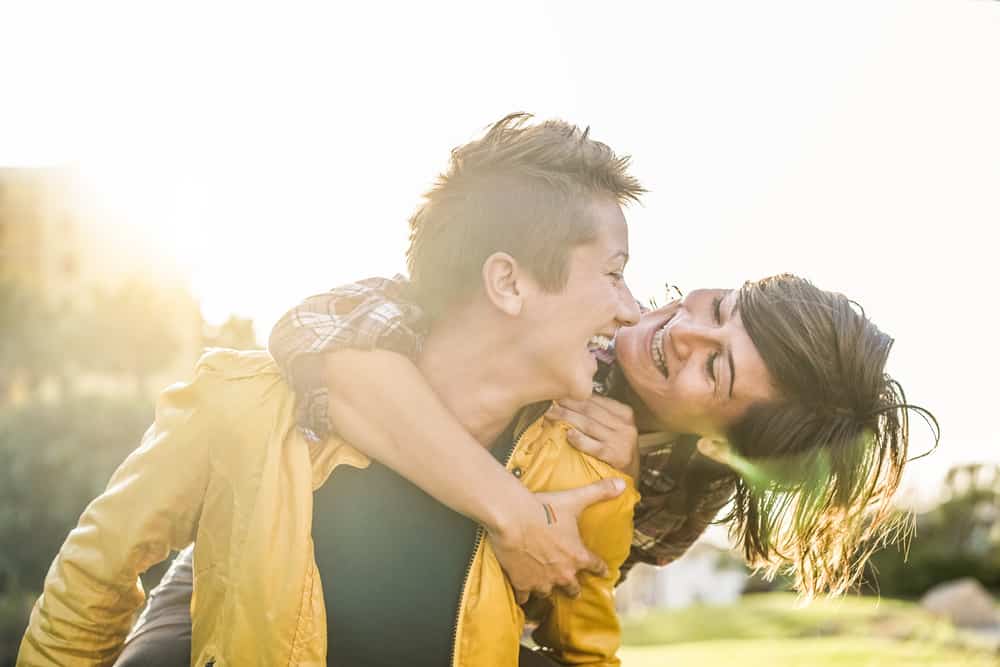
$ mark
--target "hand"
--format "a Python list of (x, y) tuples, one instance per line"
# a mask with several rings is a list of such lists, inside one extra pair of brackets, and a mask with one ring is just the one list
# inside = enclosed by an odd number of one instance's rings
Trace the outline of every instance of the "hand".
[(575, 448), (605, 462), (635, 479), (639, 474), (638, 434), (632, 408), (626, 404), (598, 395), (594, 395), (586, 401), (563, 399), (552, 404), (546, 416), (550, 419), (564, 421), (573, 427), (568, 433), (568, 439)]
[(510, 580), (518, 603), (524, 603), (532, 592), (547, 597), (555, 587), (573, 598), (580, 593), (577, 572), (584, 571), (601, 576), (606, 576), (607, 565), (583, 545), (578, 528), (578, 516), (590, 505), (617, 497), (626, 488), (622, 479), (606, 479), (579, 488), (558, 492), (536, 494), (506, 522), (508, 529), (490, 531), (488, 535), (501, 566)]

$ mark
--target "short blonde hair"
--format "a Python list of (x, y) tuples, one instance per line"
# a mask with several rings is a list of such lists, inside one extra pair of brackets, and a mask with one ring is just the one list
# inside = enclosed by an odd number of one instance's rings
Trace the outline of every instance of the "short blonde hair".
[(629, 156), (617, 156), (607, 145), (589, 138), (589, 130), (556, 119), (530, 125), (531, 114), (514, 113), (493, 124), (482, 137), (452, 150), (448, 169), (440, 176), (410, 220), (410, 244), (407, 257), (414, 299), (433, 319), (473, 294), (480, 287), (482, 263), (494, 252), (507, 252), (530, 271), (545, 290), (560, 291), (568, 278), (568, 256), (571, 248), (595, 239), (595, 224), (588, 210), (594, 197), (609, 196), (621, 204), (637, 200), (645, 190), (628, 172)]

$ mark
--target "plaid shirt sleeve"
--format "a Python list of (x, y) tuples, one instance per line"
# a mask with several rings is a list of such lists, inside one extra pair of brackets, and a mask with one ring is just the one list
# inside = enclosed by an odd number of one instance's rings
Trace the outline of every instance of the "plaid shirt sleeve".
[(622, 568), (620, 583), (635, 564), (642, 563), (660, 566), (667, 565), (683, 555), (703, 533), (719, 512), (730, 500), (735, 489), (735, 480), (731, 473), (705, 474), (705, 470), (694, 472), (687, 461), (679, 461), (672, 457), (677, 443), (670, 443), (642, 454), (640, 460), (640, 478), (637, 483), (642, 497), (635, 510), (633, 541), (629, 556)]
[(385, 349), (394, 351), (413, 358), (419, 350), (425, 331), (422, 310), (410, 301), (407, 294), (408, 283), (404, 277), (398, 275), (393, 278), (371, 278), (339, 287), (328, 292), (310, 297), (284, 315), (273, 328), (268, 343), (268, 350), (299, 397), (299, 424), (321, 439), (332, 431), (327, 415), (327, 392), (321, 364), (316, 356), (339, 349)]

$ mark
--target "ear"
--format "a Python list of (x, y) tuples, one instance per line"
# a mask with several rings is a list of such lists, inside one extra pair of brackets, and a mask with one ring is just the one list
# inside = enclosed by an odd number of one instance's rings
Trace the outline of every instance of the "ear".
[(728, 442), (722, 440), (703, 437), (698, 440), (696, 447), (702, 455), (719, 463), (726, 465), (730, 465), (731, 459), (731, 448)]
[(520, 270), (516, 259), (504, 252), (496, 252), (487, 257), (482, 266), (482, 277), (484, 291), (488, 300), (501, 311), (508, 315), (515, 317), (520, 314), (524, 304), (524, 296), (521, 292), (522, 287), (519, 283)]

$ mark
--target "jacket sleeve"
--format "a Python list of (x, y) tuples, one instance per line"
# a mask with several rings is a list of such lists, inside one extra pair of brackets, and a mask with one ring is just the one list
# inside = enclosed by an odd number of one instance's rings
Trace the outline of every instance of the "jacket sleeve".
[(18, 667), (62, 665), (112, 665), (145, 598), (137, 575), (193, 541), (209, 472), (211, 443), (222, 434), (219, 416), (207, 401), (219, 391), (216, 375), (199, 367), (194, 382), (171, 386), (157, 400), (155, 420), (136, 449), (114, 473), (105, 491), (90, 503), (60, 549), (47, 574), (42, 593), (33, 608), (16, 663)]
[(615, 607), (613, 589), (619, 577), (619, 570), (629, 553), (632, 534), (633, 508), (639, 497), (630, 479), (626, 479), (627, 487), (617, 498), (591, 506), (580, 517), (580, 530), (586, 546), (607, 563), (608, 571), (604, 577), (585, 574), (580, 577), (581, 593), (574, 600), (556, 592), (550, 599), (552, 607), (533, 634), (534, 640), (542, 647), (542, 651), (560, 664), (614, 666), (621, 665), (616, 655), (621, 641), (621, 630)]

